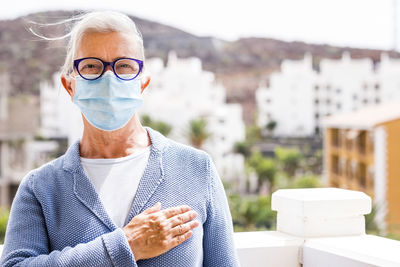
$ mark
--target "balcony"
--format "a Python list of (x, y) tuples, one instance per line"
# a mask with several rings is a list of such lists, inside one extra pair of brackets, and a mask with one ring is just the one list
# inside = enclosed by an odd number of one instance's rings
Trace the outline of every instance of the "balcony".
[[(365, 234), (365, 215), (371, 211), (371, 198), (362, 192), (333, 188), (320, 188), (316, 189), (285, 189), (276, 191), (272, 197), (272, 209), (277, 211), (277, 231), (243, 232), (235, 234), (234, 239), (240, 262), (242, 267), (331, 267), (369, 267), (374, 266), (391, 267), (400, 266), (400, 241)], [(2, 247), (0, 245), (0, 255)]]
[(251, 232), (235, 233), (235, 242), (242, 267), (259, 267), (263, 266), (280, 267), (315, 267), (324, 266), (341, 267), (400, 266), (400, 241), (365, 234), (365, 215), (371, 211), (371, 198), (362, 192), (333, 188), (320, 188), (318, 189), (286, 189), (276, 191), (272, 197), (272, 209), (277, 211), (277, 231)]

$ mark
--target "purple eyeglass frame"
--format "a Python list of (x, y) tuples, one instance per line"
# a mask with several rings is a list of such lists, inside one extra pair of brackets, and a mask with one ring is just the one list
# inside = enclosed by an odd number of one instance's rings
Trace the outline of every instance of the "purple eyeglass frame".
[[(104, 74), (107, 67), (109, 64), (112, 68), (113, 72), (119, 79), (127, 81), (135, 79), (141, 72), (143, 68), (143, 62), (144, 61), (133, 58), (119, 58), (111, 62), (103, 61), (102, 59), (95, 57), (84, 57), (86, 58), (82, 58), (74, 60), (74, 67), (78, 73), (83, 79), (92, 81), (98, 79)], [(94, 79), (88, 79), (82, 76), (80, 72), (78, 67), (80, 62), (87, 59), (95, 59), (101, 61), (103, 65), (103, 70), (101, 74), (96, 78)], [(130, 79), (126, 79), (122, 78), (116, 74), (115, 69), (114, 67), (116, 62), (123, 59), (127, 59), (132, 60), (138, 63), (139, 67), (139, 69), (138, 73), (134, 77)]]

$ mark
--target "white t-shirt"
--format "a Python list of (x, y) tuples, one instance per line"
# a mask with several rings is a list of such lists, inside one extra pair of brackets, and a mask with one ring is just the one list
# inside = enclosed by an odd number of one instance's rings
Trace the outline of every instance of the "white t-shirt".
[(91, 181), (95, 188), (108, 214), (117, 227), (123, 227), (126, 220), (130, 212), (132, 203), (138, 187), (141, 178), (143, 174), (149, 158), (150, 152), (150, 146), (144, 149), (122, 158), (100, 159), (81, 158), (81, 163), (85, 173)]

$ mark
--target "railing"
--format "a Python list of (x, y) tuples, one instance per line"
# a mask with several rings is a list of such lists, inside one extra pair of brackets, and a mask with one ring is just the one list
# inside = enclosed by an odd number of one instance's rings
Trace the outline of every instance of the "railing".
[(259, 267), (263, 266), (276, 267), (317, 267), (322, 266), (343, 267), (380, 266), (389, 267), (400, 266), (400, 241), (365, 234), (365, 219), (364, 214), (368, 214), (371, 210), (371, 199), (365, 193), (335, 188), (320, 188), (318, 189), (286, 189), (276, 191), (272, 197), (272, 209), (277, 211), (277, 231), (249, 232), (235, 233), (235, 242), (242, 267)]
[[(374, 266), (391, 267), (400, 266), (400, 241), (365, 234), (365, 219), (364, 214), (368, 214), (371, 210), (371, 199), (365, 193), (335, 188), (320, 188), (318, 189), (285, 189), (276, 191), (272, 197), (272, 209), (277, 211), (277, 231), (268, 231), (235, 233), (235, 243), (239, 258), (242, 267), (327, 267), (366, 267)], [(0, 246), (0, 256), (2, 247)]]

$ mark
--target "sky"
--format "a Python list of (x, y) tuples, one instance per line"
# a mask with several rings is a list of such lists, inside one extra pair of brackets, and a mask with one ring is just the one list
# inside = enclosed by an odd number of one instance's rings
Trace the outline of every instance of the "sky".
[[(226, 40), (233, 40), (243, 37), (259, 37), (274, 38), (289, 41), (299, 41), (365, 48), (392, 49), (394, 45), (395, 34), (394, 20), (398, 24), (394, 17), (394, 2), (399, 0), (260, 0), (204, 0), (200, 1), (168, 0), (106, 0), (69, 0), (65, 1), (45, 0), (1, 0), (0, 19), (11, 19), (34, 12), (50, 10), (68, 10), (83, 9), (98, 10), (108, 9), (122, 11), (128, 14), (166, 24), (200, 36), (211, 36)], [(400, 16), (400, 2), (396, 8)]]

